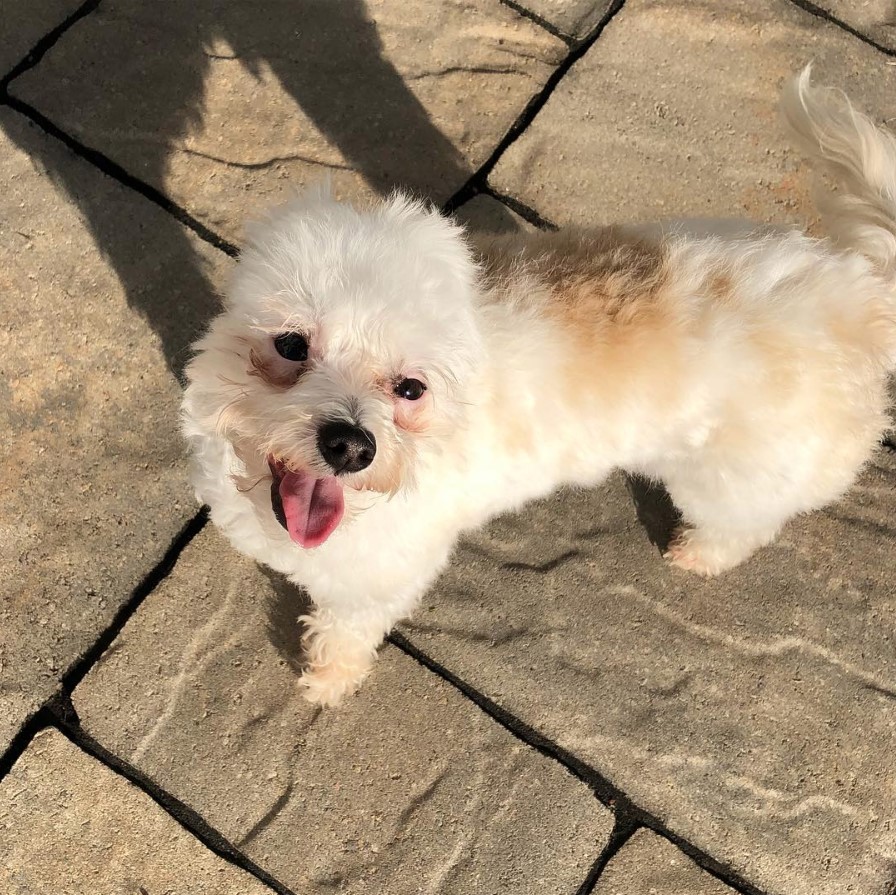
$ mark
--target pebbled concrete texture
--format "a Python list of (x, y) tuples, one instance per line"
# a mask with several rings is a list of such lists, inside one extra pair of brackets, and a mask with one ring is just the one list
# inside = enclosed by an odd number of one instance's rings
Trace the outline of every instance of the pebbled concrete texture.
[(297, 622), (303, 599), (289, 585), (235, 554), (216, 532), (208, 528), (188, 547), (174, 572), (137, 614), (73, 696), (85, 730), (205, 817), (232, 842), (293, 891), (306, 893), (378, 891), (384, 893), (574, 891), (604, 846), (613, 820), (586, 786), (507, 732), (446, 684), (393, 647), (384, 648), (371, 683), (336, 711), (321, 711), (305, 702), (296, 685), (300, 657)]
[(888, 50), (896, 52), (896, 6), (892, 0), (819, 0), (815, 5)]
[(7, 2), (3, 4), (0, 20), (0, 79), (4, 78), (32, 49), (45, 35), (78, 9), (82, 4), (76, 0), (33, 0), (27, 3)]
[(59, 732), (50, 730), (38, 734), (0, 786), (0, 889), (7, 895), (33, 895), (52, 892), (67, 895), (97, 895), (101, 893), (143, 895), (189, 891), (193, 895), (270, 895), (271, 890), (243, 871), (218, 858), (142, 792), (70, 743)]
[[(176, 254), (163, 236), (171, 227), (170, 218), (76, 159), (8, 111), (0, 109), (0, 181), (0, 292), (4, 296), (0, 335), (0, 535), (5, 570), (0, 581), (0, 750), (6, 747), (21, 724), (58, 686), (60, 677), (109, 624), (118, 608), (159, 560), (179, 529), (196, 511), (185, 475), (185, 461), (177, 432), (179, 387), (166, 365), (162, 346), (137, 305), (164, 302), (169, 314), (177, 312), (180, 297)], [(143, 283), (140, 297), (129, 296), (96, 246), (88, 227), (42, 164), (47, 159), (67, 173), (73, 185), (90, 192), (131, 241), (133, 270)], [(195, 262), (213, 269), (209, 251), (196, 240), (185, 238)], [(192, 315), (186, 308), (180, 319), (185, 330)]]
[(569, 39), (583, 39), (602, 19), (612, 5), (612, 0), (539, 0), (526, 0), (517, 4), (520, 8), (535, 15)]
[(882, 120), (892, 115), (896, 72), (886, 56), (785, 0), (736, 0), (722, 4), (671, 2), (667, 0), (629, 0), (587, 54), (576, 63), (521, 138), (504, 154), (489, 180), (494, 188), (529, 205), (554, 223), (637, 222), (671, 218), (737, 218), (801, 224), (812, 220), (805, 167), (787, 145), (777, 119), (777, 103), (783, 81), (813, 60), (816, 78), (840, 87)]
[[(178, 381), (191, 343), (215, 309), (246, 216), (327, 175), (339, 196), (371, 197), (401, 183), (441, 203), (466, 184), (457, 216), (472, 232), (529, 229), (531, 220), (592, 223), (706, 215), (813, 224), (805, 167), (783, 142), (774, 111), (782, 80), (806, 62), (884, 122), (894, 115), (893, 14), (885, 0), (624, 0), (435, 0), (314, 0), (150, 5), (102, 0), (0, 97), (0, 470), (0, 563), (0, 892), (271, 892), (209, 851), (187, 830), (208, 823), (229, 839), (244, 870), (254, 861), (286, 892), (626, 895), (892, 895), (896, 884), (896, 608), (893, 563), (896, 455), (881, 451), (845, 502), (791, 524), (780, 540), (738, 571), (709, 583), (666, 568), (659, 555), (673, 509), (644, 484), (616, 476), (600, 489), (558, 495), (469, 537), (402, 635), (431, 658), (434, 672), (388, 645), (362, 692), (338, 711), (314, 712), (297, 693), (299, 593), (237, 555), (209, 528), (194, 539), (72, 694), (75, 713), (52, 716), (79, 743), (85, 734), (144, 774), (147, 791), (195, 811), (172, 815), (52, 730), (3, 749), (97, 640), (194, 511), (177, 426)], [(45, 0), (7, 5), (0, 16), (0, 76), (78, 5)], [(558, 81), (538, 114), (530, 103), (612, 6), (612, 21)], [(658, 835), (640, 827), (596, 878), (595, 864), (616, 831), (645, 818)]]
[[(487, 157), (565, 53), (565, 44), (498, 2), (378, 0), (370, 3), (278, 0), (261, 9), (241, 3), (187, 2), (170, 3), (166, 16), (134, 0), (107, 3), (61, 40), (37, 71), (16, 81), (11, 92), (36, 106), (58, 124), (172, 198), (213, 229), (238, 242), (245, 219), (304, 185), (329, 177), (338, 196), (370, 195), (399, 185), (443, 203)], [(98, 76), (100, 66), (116, 71), (113, 81)], [(90, 50), (97, 45), (105, 49), (101, 60)]]
[(662, 544), (673, 520), (657, 494), (638, 482), (629, 488), (621, 474), (593, 491), (567, 492), (500, 519), (466, 539), (451, 566), (404, 631), (415, 644), (517, 716), (596, 769), (666, 825), (768, 892), (837, 895), (847, 892), (889, 893), (896, 882), (896, 802), (892, 750), (896, 726), (892, 553), (896, 455), (881, 451), (857, 487), (837, 506), (790, 523), (776, 542), (739, 568), (709, 582), (666, 567), (649, 535)]
[(703, 870), (670, 843), (649, 830), (641, 829), (633, 835), (607, 865), (593, 890), (593, 895), (734, 895), (734, 890)]

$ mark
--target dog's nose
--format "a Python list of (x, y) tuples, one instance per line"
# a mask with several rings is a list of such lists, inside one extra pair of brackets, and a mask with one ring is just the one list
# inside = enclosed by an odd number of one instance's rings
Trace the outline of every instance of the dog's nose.
[(336, 474), (357, 472), (369, 466), (373, 461), (376, 451), (376, 443), (373, 434), (361, 427), (345, 422), (333, 421), (323, 424), (318, 431), (318, 447), (322, 456)]

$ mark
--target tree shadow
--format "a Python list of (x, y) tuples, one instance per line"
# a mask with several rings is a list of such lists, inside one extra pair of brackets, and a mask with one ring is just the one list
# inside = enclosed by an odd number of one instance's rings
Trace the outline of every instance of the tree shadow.
[[(156, 7), (101, 8), (85, 17), (62, 38), (67, 60), (104, 82), (101, 108), (96, 113), (103, 128), (152, 135), (141, 148), (139, 169), (128, 172), (144, 182), (162, 189), (176, 145), (202, 122), (205, 81), (216, 56), (208, 48), (224, 40), (247, 70), (257, 74), (265, 64), (316, 127), (373, 189), (382, 195), (399, 186), (423, 197), (453, 193), (473, 174), (464, 158), (431, 119), (386, 56), (376, 26), (361, 0), (260, 0), (254, 3), (182, 2), (169, 4), (163, 16)], [(190, 346), (219, 308), (216, 294), (186, 228), (170, 215), (152, 217), (156, 228), (150, 233), (136, 206), (133, 217), (124, 217), (105, 201), (105, 190), (92, 186), (83, 166), (73, 161), (51, 140), (29, 139), (21, 143), (80, 210), (99, 249), (118, 274), (130, 304), (159, 335), (168, 366), (181, 379)], [(155, 254), (168, 271), (177, 270), (177, 288), (146, 278), (146, 257)], [(135, 96), (131, 79), (114, 76), (119, 64), (139, 73), (142, 88)], [(121, 48), (122, 16), (132, 23), (133, 44)], [(494, 211), (507, 228), (513, 227), (513, 216), (502, 206)], [(12, 129), (8, 137), (19, 144), (19, 129)]]

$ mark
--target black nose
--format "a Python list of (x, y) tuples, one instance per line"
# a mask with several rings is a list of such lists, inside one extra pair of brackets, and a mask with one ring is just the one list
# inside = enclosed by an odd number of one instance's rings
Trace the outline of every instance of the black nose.
[(318, 447), (322, 456), (336, 474), (356, 472), (368, 467), (373, 461), (376, 451), (376, 443), (373, 434), (360, 427), (344, 422), (334, 421), (323, 424), (318, 431)]

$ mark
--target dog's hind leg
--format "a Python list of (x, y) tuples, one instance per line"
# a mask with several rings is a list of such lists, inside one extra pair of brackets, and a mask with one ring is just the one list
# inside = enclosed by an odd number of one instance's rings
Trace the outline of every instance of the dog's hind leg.
[(721, 465), (698, 461), (673, 471), (663, 479), (674, 502), (682, 514), (683, 524), (671, 542), (665, 556), (675, 566), (707, 576), (717, 575), (743, 562), (759, 548), (771, 542), (784, 524), (795, 515), (821, 507), (837, 499), (853, 482), (859, 463), (818, 467), (818, 459), (806, 456), (802, 465), (798, 462), (776, 469), (773, 464)]

